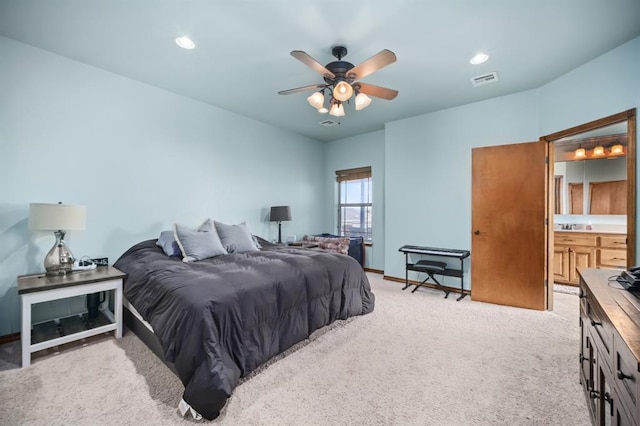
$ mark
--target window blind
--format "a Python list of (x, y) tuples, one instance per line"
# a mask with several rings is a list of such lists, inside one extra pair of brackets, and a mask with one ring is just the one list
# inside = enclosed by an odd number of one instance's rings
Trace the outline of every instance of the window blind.
[(369, 166), (357, 168), (341, 170), (336, 171), (336, 182), (342, 182), (352, 180), (362, 179), (371, 177), (371, 169), (370, 165)]

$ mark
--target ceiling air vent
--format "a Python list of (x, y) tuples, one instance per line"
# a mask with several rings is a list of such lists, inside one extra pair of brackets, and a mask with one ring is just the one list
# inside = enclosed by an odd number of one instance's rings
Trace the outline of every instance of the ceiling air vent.
[(474, 77), (470, 80), (475, 87), (490, 83), (493, 83), (498, 81), (498, 77), (497, 72), (494, 72)]
[(319, 124), (325, 127), (329, 127), (338, 125), (341, 123), (328, 119), (320, 122), (319, 123)]

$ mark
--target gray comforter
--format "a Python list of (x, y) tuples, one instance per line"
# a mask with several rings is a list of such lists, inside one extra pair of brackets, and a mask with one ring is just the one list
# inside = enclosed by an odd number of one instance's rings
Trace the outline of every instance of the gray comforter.
[(192, 263), (184, 263), (178, 257), (167, 257), (152, 239), (133, 246), (115, 263), (115, 267), (128, 274), (124, 281), (124, 293), (127, 299), (152, 326), (163, 347), (165, 359), (173, 364), (185, 388), (183, 398), (208, 420), (217, 417), (239, 380), (269, 359), (308, 337), (312, 332), (337, 320), (373, 311), (375, 299), (362, 267), (352, 257), (314, 250), (305, 250), (282, 247), (264, 247), (258, 252), (225, 255)]

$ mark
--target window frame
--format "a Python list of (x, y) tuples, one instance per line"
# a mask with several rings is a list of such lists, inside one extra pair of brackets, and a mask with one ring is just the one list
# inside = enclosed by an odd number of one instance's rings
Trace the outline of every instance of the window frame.
[[(372, 179), (371, 166), (341, 170), (336, 171), (336, 180), (338, 184), (338, 188), (337, 193), (338, 197), (337, 210), (337, 233), (341, 236), (346, 236), (345, 233), (342, 215), (343, 208), (354, 207), (359, 207), (361, 210), (361, 216), (363, 210), (369, 209), (369, 216), (373, 216), (373, 194), (372, 187), (373, 183)], [(367, 179), (369, 202), (351, 203), (352, 202), (342, 203), (342, 187), (344, 182), (361, 180)], [(373, 223), (372, 218), (368, 220), (364, 219), (365, 227), (365, 232), (361, 235), (365, 243), (372, 244), (373, 240)], [(370, 222), (370, 232), (366, 232), (366, 224)]]

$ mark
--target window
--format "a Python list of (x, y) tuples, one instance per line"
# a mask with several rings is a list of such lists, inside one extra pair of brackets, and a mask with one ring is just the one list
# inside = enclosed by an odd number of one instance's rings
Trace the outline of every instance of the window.
[(340, 236), (358, 237), (362, 236), (366, 242), (372, 242), (372, 195), (371, 166), (360, 168), (336, 171), (336, 177), (338, 184), (338, 231)]

